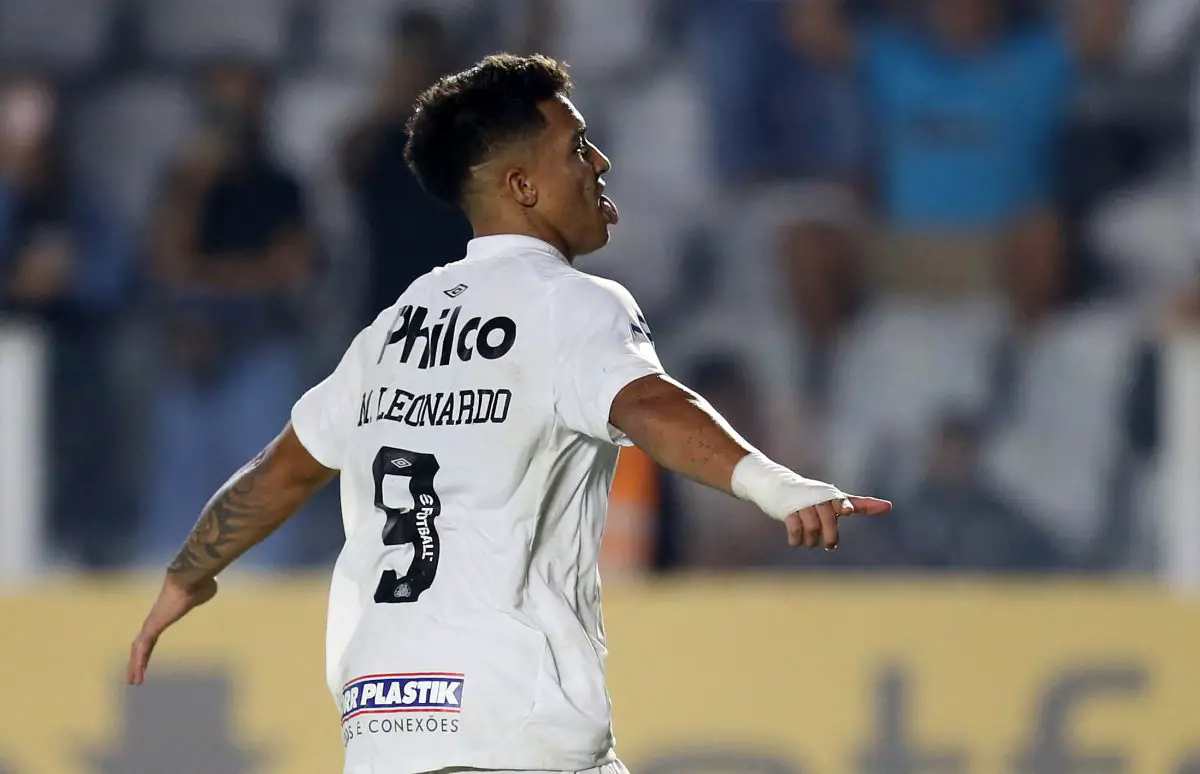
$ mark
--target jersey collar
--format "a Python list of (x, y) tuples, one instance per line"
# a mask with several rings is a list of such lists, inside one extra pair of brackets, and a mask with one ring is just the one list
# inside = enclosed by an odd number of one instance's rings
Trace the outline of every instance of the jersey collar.
[(544, 254), (566, 263), (566, 258), (558, 249), (544, 241), (527, 235), (507, 234), (502, 234), (473, 238), (468, 243), (465, 261), (476, 261), (507, 253), (518, 252), (535, 252)]

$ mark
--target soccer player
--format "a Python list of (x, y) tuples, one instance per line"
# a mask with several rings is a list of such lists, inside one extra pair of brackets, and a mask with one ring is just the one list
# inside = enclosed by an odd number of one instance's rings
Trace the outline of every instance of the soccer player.
[(131, 650), (127, 680), (142, 683), (152, 650), (166, 628), (217, 593), (217, 575), (247, 549), (264, 539), (339, 472), (346, 542), (332, 575), (327, 636), (327, 683), (341, 707), (346, 774), (403, 774), (471, 770), (618, 774), (604, 672), (606, 654), (597, 563), (608, 494), (621, 444), (635, 443), (665, 467), (755, 504), (784, 525), (791, 545), (836, 547), (840, 515), (886, 513), (892, 504), (802, 477), (768, 459), (741, 439), (703, 399), (663, 374), (646, 321), (626, 289), (573, 269), (573, 260), (604, 246), (619, 215), (601, 180), (611, 163), (587, 138), (585, 123), (568, 98), (571, 85), (563, 66), (549, 58), (500, 55), (434, 84), (418, 99), (406, 156), (424, 188), (465, 211), (476, 233), (464, 258), (421, 277), (352, 342), (335, 371), (296, 402), (289, 426), (213, 497), (175, 560)]

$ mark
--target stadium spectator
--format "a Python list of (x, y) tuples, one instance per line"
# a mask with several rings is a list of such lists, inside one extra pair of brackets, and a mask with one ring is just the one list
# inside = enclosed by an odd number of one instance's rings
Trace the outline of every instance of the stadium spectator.
[(1072, 23), (1063, 31), (1040, 22), (1013, 19), (1013, 4), (997, 0), (923, 0), (917, 19), (881, 22), (866, 30), (855, 30), (846, 20), (842, 0), (795, 0), (791, 27), (798, 45), (820, 61), (854, 67), (862, 74), (876, 136), (878, 199), (885, 226), (872, 263), (882, 285), (904, 291), (957, 293), (992, 286), (998, 237), (1025, 212), (1054, 204), (1053, 154), (1080, 67), (1105, 58), (1114, 52), (1122, 27), (1121, 0), (1098, 0), (1074, 4)]
[(1060, 221), (1052, 212), (1026, 219), (1003, 248), (1003, 282), (1006, 298), (990, 353), (990, 398), (985, 404), (983, 420), (989, 433), (986, 467), (1022, 511), (1040, 524), (1074, 568), (1093, 568), (1112, 559), (1113, 518), (1126, 518), (1112, 510), (1110, 484), (1121, 455), (1121, 436), (1117, 420), (1125, 397), (1133, 354), (1134, 318), (1118, 304), (1100, 302), (1086, 303), (1082, 276), (1064, 248)]
[(705, 87), (718, 174), (723, 183), (739, 185), (768, 183), (784, 179), (815, 177), (846, 182), (860, 183), (866, 173), (867, 153), (864, 108), (853, 74), (798, 49), (786, 34), (785, 16), (786, 0), (712, 0), (687, 4), (691, 18), (691, 57)]
[(839, 340), (866, 304), (866, 294), (862, 283), (860, 257), (853, 233), (847, 223), (827, 220), (793, 222), (783, 233), (780, 246), (781, 269), (795, 321), (799, 340), (799, 369), (796, 378), (802, 404), (820, 411), (826, 410), (831, 395)]
[[(250, 63), (223, 59), (205, 69), (200, 82), (200, 105), (204, 119), (180, 157), (168, 169), (152, 227), (149, 272), (155, 284), (166, 346), (153, 410), (143, 558), (152, 562), (172, 553), (213, 490), (256, 453), (287, 420), (290, 405), (300, 390), (297, 305), (310, 281), (313, 251), (303, 193), (293, 176), (275, 161), (264, 142), (263, 111), (269, 86), (267, 74)], [(262, 562), (285, 562), (291, 558), (287, 536), (255, 554)]]
[(842, 198), (843, 207), (831, 207), (827, 212), (797, 213), (780, 229), (773, 244), (782, 294), (778, 303), (787, 324), (788, 353), (770, 352), (773, 359), (785, 358), (791, 365), (786, 379), (791, 386), (790, 406), (775, 409), (777, 427), (786, 421), (796, 431), (780, 441), (790, 448), (783, 456), (827, 476), (836, 459), (821, 451), (846, 410), (844, 383), (848, 376), (846, 367), (862, 340), (889, 311), (876, 305), (863, 281), (860, 231), (851, 197)]
[(1063, 568), (1063, 561), (1049, 537), (1037, 526), (1025, 518), (986, 478), (980, 464), (980, 427), (971, 417), (948, 414), (941, 420), (922, 481), (908, 500), (907, 517), (890, 525), (896, 531), (899, 560), (913, 568), (988, 572), (1047, 571)]
[(36, 75), (14, 77), (0, 88), (0, 316), (15, 315), (35, 320), (49, 333), (51, 342), (48, 406), (49, 458), (53, 460), (54, 484), (49, 490), (49, 536), (63, 560), (91, 567), (111, 565), (123, 559), (123, 546), (117, 536), (132, 532), (119, 484), (121, 472), (111, 451), (117, 448), (119, 431), (113, 382), (113, 334), (132, 268), (128, 235), (107, 209), (102, 196), (69, 165), (62, 130), (59, 99), (54, 85)]
[(1038, 337), (1054, 335), (1065, 320), (1062, 316), (1073, 301), (1079, 300), (1078, 272), (1072, 272), (1065, 246), (1060, 221), (1052, 211), (1045, 211), (1036, 216), (1024, 218), (1006, 242), (1000, 277), (1006, 300), (1000, 334), (991, 358), (989, 397), (983, 420), (989, 428), (1000, 429), (1012, 421), (1020, 393), (1021, 370), (1027, 353), (1035, 348)]
[(404, 161), (404, 151), (408, 136), (406, 126), (416, 96), (451, 66), (442, 19), (430, 10), (406, 10), (396, 20), (391, 49), (373, 109), (350, 132), (341, 150), (343, 176), (353, 192), (358, 215), (366, 235), (368, 255), (367, 282), (363, 324), (369, 323), (382, 310), (391, 305), (413, 280), (437, 266), (462, 257), (472, 233), (466, 219), (457, 211), (424, 192)]

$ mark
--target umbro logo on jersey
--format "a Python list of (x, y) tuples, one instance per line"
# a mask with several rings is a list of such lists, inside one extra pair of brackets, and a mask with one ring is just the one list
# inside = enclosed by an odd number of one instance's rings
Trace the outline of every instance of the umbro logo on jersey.
[(407, 468), (411, 466), (411, 461), (410, 463), (408, 459), (402, 458), (392, 460), (392, 464), (399, 469), (403, 469)]
[(467, 285), (461, 283), (451, 288), (443, 291), (445, 295), (451, 298), (456, 298), (468, 289)]
[(486, 320), (478, 316), (469, 318), (460, 324), (461, 306), (441, 310), (436, 322), (426, 325), (431, 311), (423, 306), (404, 305), (398, 312), (395, 328), (388, 338), (380, 357), (381, 361), (389, 346), (403, 344), (399, 362), (408, 363), (418, 342), (422, 342), (421, 355), (417, 366), (421, 369), (450, 365), (454, 358), (462, 362), (470, 361), (475, 353), (487, 360), (498, 360), (511, 350), (517, 337), (516, 322), (509, 317), (499, 316)]

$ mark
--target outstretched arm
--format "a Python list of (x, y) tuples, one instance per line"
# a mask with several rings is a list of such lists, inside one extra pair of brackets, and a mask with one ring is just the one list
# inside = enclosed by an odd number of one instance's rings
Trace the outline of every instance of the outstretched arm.
[(786, 524), (789, 542), (794, 546), (814, 547), (823, 541), (827, 549), (836, 547), (838, 540), (838, 517), (852, 513), (879, 515), (890, 511), (891, 503), (873, 498), (849, 496), (829, 484), (804, 478), (767, 458), (741, 438), (705, 399), (662, 374), (635, 379), (618, 393), (611, 407), (611, 422), (658, 463), (696, 481), (754, 503), (770, 516)]
[(272, 533), (296, 512), (317, 491), (327, 484), (336, 474), (313, 459), (298, 439), (289, 424), (279, 436), (228, 481), (210, 500), (177, 556), (167, 569), (167, 580), (185, 589), (191, 589), (212, 580), (233, 561)]
[(653, 375), (632, 382), (617, 394), (611, 409), (612, 423), (662, 466), (707, 486), (732, 494), (731, 483), (734, 470), (739, 461), (754, 450), (716, 411), (705, 399), (666, 376)]
[(217, 591), (216, 576), (237, 558), (267, 537), (299, 510), (304, 503), (335, 476), (336, 472), (318, 463), (302, 445), (289, 424), (264, 450), (230, 479), (210, 500), (174, 561), (168, 567), (162, 589), (132, 646), (127, 678), (133, 684), (142, 683), (152, 650), (161, 634), (193, 608), (210, 600)]

